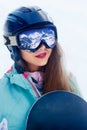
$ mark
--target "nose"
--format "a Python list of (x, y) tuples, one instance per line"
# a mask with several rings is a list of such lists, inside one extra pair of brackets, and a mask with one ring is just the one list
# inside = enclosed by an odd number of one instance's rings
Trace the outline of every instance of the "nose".
[(41, 41), (39, 50), (44, 50), (46, 47), (46, 42), (43, 38)]
[(45, 50), (46, 48), (46, 47), (43, 43), (38, 50)]

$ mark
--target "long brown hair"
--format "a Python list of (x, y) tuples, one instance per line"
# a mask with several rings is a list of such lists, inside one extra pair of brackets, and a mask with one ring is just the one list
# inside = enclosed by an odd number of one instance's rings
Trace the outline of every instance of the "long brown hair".
[[(43, 93), (45, 93), (56, 90), (61, 90), (72, 91), (70, 87), (69, 82), (67, 76), (67, 74), (63, 66), (62, 57), (63, 59), (63, 52), (59, 44), (57, 44), (53, 49), (50, 57), (46, 66), (45, 67), (44, 75), (43, 79), (44, 77), (43, 87), (44, 91), (43, 89)], [(24, 68), (28, 68), (26, 67), (26, 63), (23, 59), (21, 60), (20, 60), (18, 64), (22, 67)]]
[(69, 84), (69, 83), (66, 72), (64, 69), (62, 61), (62, 50), (59, 44), (53, 48), (52, 53), (47, 64), (45, 69), (44, 82), (44, 93), (46, 93), (50, 91), (57, 90), (64, 90), (71, 91)]

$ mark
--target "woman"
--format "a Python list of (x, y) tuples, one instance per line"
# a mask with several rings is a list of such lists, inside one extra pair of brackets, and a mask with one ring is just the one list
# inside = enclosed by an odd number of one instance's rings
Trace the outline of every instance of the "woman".
[(68, 76), (67, 72), (63, 69), (61, 58), (62, 60), (61, 49), (58, 40), (57, 30), (51, 18), (47, 15), (45, 11), (44, 11), (38, 7), (20, 7), (9, 14), (4, 25), (4, 32), (5, 44), (9, 50), (11, 54), (11, 58), (14, 60), (14, 64), (11, 68), (3, 77), (0, 81), (0, 101), (1, 99), (0, 106), (0, 116), (1, 128), (6, 129), (4, 128), (11, 130), (25, 130), (26, 128), (27, 116), (29, 113), (31, 106), (37, 101), (39, 97), (45, 93), (55, 90), (64, 90), (72, 92), (79, 94), (79, 91), (77, 90), (77, 86), (75, 82), (73, 82), (73, 77)]

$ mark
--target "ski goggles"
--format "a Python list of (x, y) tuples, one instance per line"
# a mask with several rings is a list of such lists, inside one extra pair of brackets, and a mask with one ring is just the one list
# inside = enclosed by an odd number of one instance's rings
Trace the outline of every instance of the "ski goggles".
[(19, 50), (20, 49), (34, 52), (38, 50), (38, 47), (39, 49), (42, 44), (43, 44), (48, 48), (53, 48), (56, 44), (57, 35), (54, 27), (48, 27), (44, 28), (36, 29), (27, 30), (19, 34), (17, 40), (18, 38), (18, 43), (17, 41), (18, 45)]

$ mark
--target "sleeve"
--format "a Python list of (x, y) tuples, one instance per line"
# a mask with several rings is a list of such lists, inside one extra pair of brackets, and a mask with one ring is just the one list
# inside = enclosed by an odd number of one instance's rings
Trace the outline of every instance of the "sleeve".
[(71, 86), (72, 92), (73, 92), (79, 96), (82, 96), (80, 90), (75, 76), (70, 72), (68, 76), (69, 78), (70, 88)]

